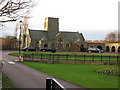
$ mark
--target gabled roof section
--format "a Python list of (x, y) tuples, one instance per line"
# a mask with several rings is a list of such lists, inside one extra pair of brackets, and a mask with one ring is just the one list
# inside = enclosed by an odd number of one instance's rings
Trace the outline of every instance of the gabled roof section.
[(50, 40), (55, 40), (56, 38), (56, 36), (58, 32), (56, 32), (48, 31), (48, 34), (47, 34), (49, 38), (47, 39)]
[(48, 31), (42, 30), (35, 30), (29, 29), (31, 39), (36, 40), (43, 40), (41, 39), (47, 40), (48, 39), (47, 32)]
[(85, 40), (85, 39), (82, 33), (79, 33), (79, 34), (81, 37), (81, 39), (82, 37), (84, 42)]
[(75, 32), (66, 32), (62, 31), (58, 33), (57, 36), (57, 37), (61, 35), (64, 37), (62, 38), (66, 38), (64, 39), (71, 41), (77, 40), (77, 41), (81, 39), (81, 38), (84, 39), (83, 35), (81, 34), (83, 33)]
[(57, 37), (61, 37), (68, 41), (81, 41), (81, 42), (85, 40), (82, 33), (76, 32), (71, 32), (61, 31), (57, 33), (55, 32), (50, 32), (43, 30), (35, 30), (29, 29), (31, 39), (34, 40), (55, 40)]

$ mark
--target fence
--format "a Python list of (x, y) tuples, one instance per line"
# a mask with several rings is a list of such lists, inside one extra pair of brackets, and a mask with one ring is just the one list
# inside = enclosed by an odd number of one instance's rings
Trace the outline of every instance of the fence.
[(67, 90), (55, 79), (47, 78), (46, 81), (46, 90)]
[(74, 54), (76, 55), (62, 54), (53, 54), (55, 53), (51, 54), (45, 54), (41, 53), (39, 54), (24, 54), (23, 56), (23, 60), (26, 61), (48, 61), (54, 63), (62, 61), (69, 62), (67, 61), (72, 62), (70, 61), (79, 62), (112, 62), (119, 63), (120, 61), (120, 56), (118, 55), (115, 56), (113, 55), (106, 56), (108, 55), (104, 56), (106, 55), (80, 55)]

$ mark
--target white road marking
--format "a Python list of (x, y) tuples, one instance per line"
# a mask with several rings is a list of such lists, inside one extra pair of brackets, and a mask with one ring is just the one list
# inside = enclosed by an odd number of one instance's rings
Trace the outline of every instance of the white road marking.
[(11, 62), (7, 62), (10, 64), (14, 64), (16, 63), (9, 61)]

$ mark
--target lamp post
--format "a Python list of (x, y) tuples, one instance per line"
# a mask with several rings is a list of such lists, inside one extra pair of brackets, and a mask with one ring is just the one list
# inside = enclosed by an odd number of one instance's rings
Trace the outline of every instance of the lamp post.
[(21, 28), (22, 22), (21, 19), (19, 23), (20, 25), (20, 29), (19, 40), (19, 58), (20, 56), (20, 52), (21, 48), (20, 50), (21, 42)]

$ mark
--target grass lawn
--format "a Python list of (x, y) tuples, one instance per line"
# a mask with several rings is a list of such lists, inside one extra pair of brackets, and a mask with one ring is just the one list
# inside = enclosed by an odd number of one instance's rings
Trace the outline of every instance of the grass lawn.
[(3, 90), (5, 89), (8, 90), (6, 89), (10, 89), (13, 90), (11, 89), (15, 90), (15, 88), (16, 88), (8, 78), (6, 75), (2, 74), (2, 86)]
[(112, 65), (99, 65), (77, 64), (48, 64), (33, 62), (19, 62), (21, 63), (31, 67), (48, 74), (61, 79), (68, 81), (81, 86), (83, 87), (90, 88), (118, 88), (118, 76), (106, 75), (100, 74), (96, 72), (96, 70), (104, 68), (118, 68), (117, 64), (116, 66)]
[[(57, 52), (55, 53), (54, 54), (62, 54), (67, 55), (65, 54), (73, 55), (77, 54), (75, 55), (96, 55), (101, 56), (99, 55), (106, 56), (118, 56), (116, 55), (111, 54), (97, 53), (90, 53), (84, 52), (86, 53), (76, 52)], [(42, 54), (40, 53), (47, 54), (53, 54), (53, 53), (49, 52), (21, 52), (21, 55), (26, 54)], [(19, 52), (14, 52), (16, 53), (10, 53), (10, 55), (19, 56)]]
[[(62, 60), (88, 60), (103, 61), (115, 61), (120, 60), (120, 58), (119, 60), (117, 56), (116, 58), (117, 55), (108, 54), (100, 53), (102, 54), (96, 53), (87, 53), (73, 52), (56, 52), (54, 55), (54, 59), (59, 60), (57, 59)], [(21, 56), (23, 56), (23, 54), (28, 54), (27, 57), (34, 58), (32, 57), (36, 58), (40, 58), (41, 60), (41, 56), (42, 54), (42, 59), (50, 59), (51, 58), (52, 60), (53, 56), (52, 57), (53, 53), (49, 52), (21, 52)], [(17, 51), (16, 53), (12, 53), (9, 55), (18, 56), (19, 56), (19, 54)]]

